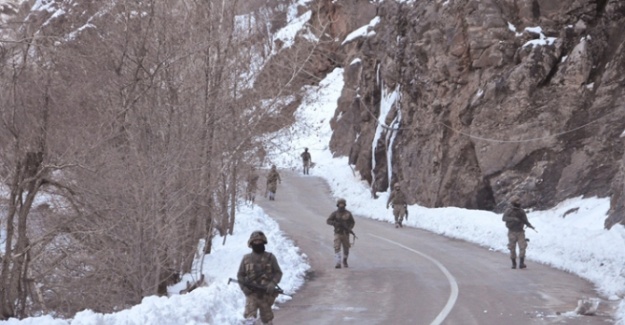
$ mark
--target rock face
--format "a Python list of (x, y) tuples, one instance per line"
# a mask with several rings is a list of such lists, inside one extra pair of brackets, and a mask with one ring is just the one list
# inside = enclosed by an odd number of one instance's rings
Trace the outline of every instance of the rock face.
[(625, 129), (625, 34), (621, 33), (625, 20), (625, 1), (557, 0), (436, 0), (405, 3), (385, 1), (368, 16), (358, 15), (360, 25), (356, 27), (347, 2), (320, 1), (334, 17), (353, 30), (368, 23), (377, 15), (381, 22), (369, 28), (375, 32), (346, 42), (339, 49), (345, 70), (345, 85), (332, 126), (334, 131), (331, 147), (335, 154), (349, 156), (349, 161), (371, 185), (373, 192), (386, 191), (392, 183), (400, 182), (409, 195), (411, 202), (430, 207), (451, 206), (500, 211), (511, 194), (521, 195), (524, 206), (540, 209), (548, 208), (568, 198), (583, 196), (612, 197), (612, 206), (606, 227), (622, 220), (625, 209), (622, 202), (625, 173), (622, 135)]
[[(303, 73), (291, 84), (294, 89), (317, 81), (336, 67), (344, 67), (345, 86), (332, 125), (334, 133), (329, 146), (335, 155), (349, 156), (349, 162), (371, 186), (372, 194), (388, 190), (393, 183), (400, 182), (407, 193), (409, 202), (429, 207), (453, 206), (500, 211), (511, 194), (519, 195), (525, 208), (546, 209), (570, 197), (588, 196), (610, 197), (612, 201), (606, 228), (625, 219), (625, 160), (623, 146), (625, 126), (625, 32), (625, 0), (445, 0), (415, 1), (315, 0), (298, 2), (297, 12), (312, 10), (308, 31), (319, 40), (313, 44), (308, 37), (298, 37), (301, 46), (282, 51), (284, 57), (275, 57), (258, 80), (277, 78), (273, 66), (282, 66), (303, 53), (307, 63)], [(243, 2), (240, 12), (253, 12), (266, 5), (276, 10), (270, 32), (274, 32), (286, 22), (286, 13), (277, 13), (293, 0), (251, 1)], [(21, 0), (0, 1), (0, 21), (29, 3)]]

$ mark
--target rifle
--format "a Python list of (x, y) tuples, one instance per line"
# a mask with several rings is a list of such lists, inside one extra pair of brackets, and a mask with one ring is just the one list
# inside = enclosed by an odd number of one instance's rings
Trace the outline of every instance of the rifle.
[[(254, 291), (259, 292), (265, 293), (266, 291), (266, 287), (250, 282), (244, 282), (243, 285)], [(284, 292), (282, 288), (280, 288), (276, 283), (274, 291), (275, 292), (279, 294), (285, 295), (290, 297), (291, 296), (285, 293)], [(240, 282), (236, 279), (232, 278), (228, 278), (228, 285), (232, 282), (239, 284)]]
[(349, 234), (353, 235), (353, 239), (352, 246), (355, 244), (355, 240), (358, 238), (354, 232), (353, 231), (353, 230), (346, 228), (348, 227), (344, 225), (343, 222), (336, 220), (335, 223), (336, 226), (342, 230), (349, 233)]

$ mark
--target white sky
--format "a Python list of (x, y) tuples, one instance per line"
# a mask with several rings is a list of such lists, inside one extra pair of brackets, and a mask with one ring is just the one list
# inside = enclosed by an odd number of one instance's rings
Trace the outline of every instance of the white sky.
[[(236, 284), (227, 285), (228, 278), (235, 277), (242, 256), (250, 251), (246, 242), (252, 231), (260, 229), (268, 236), (267, 250), (275, 254), (284, 273), (280, 286), (289, 294), (295, 294), (302, 285), (305, 272), (309, 269), (305, 256), (282, 232), (277, 223), (257, 207), (251, 208), (243, 205), (238, 208), (234, 235), (228, 237), (224, 246), (222, 237), (215, 237), (213, 244), (213, 251), (196, 262), (196, 272), (184, 276), (183, 282), (170, 288), (170, 297), (147, 297), (138, 305), (126, 310), (110, 314), (101, 314), (88, 310), (80, 312), (72, 319), (68, 320), (46, 316), (17, 320), (1, 321), (0, 324), (92, 325), (237, 324), (243, 320), (244, 297)], [(625, 325), (625, 304), (622, 299), (625, 294), (625, 227), (618, 225), (608, 231), (602, 228), (609, 206), (609, 198), (570, 199), (549, 211), (528, 211), (528, 218), (539, 232), (528, 231), (527, 235), (531, 238), (527, 258), (529, 263), (539, 262), (578, 275), (594, 284), (598, 294), (604, 298), (619, 302), (619, 307), (617, 324)], [(371, 199), (370, 189), (350, 167), (346, 157), (333, 158), (328, 149), (331, 132), (329, 122), (335, 112), (337, 100), (343, 87), (342, 69), (336, 69), (316, 87), (309, 87), (305, 98), (295, 114), (297, 121), (291, 129), (283, 132), (282, 148), (291, 147), (272, 154), (270, 159), (280, 168), (300, 168), (299, 152), (308, 147), (316, 164), (309, 177), (317, 176), (327, 179), (334, 196), (347, 198), (349, 210), (358, 218), (371, 218), (393, 223), (392, 212), (385, 207), (388, 193), (379, 193), (380, 197), (376, 200)], [(465, 240), (487, 248), (495, 254), (501, 254), (501, 263), (508, 263), (506, 230), (499, 213), (453, 208), (430, 209), (414, 205), (409, 207), (410, 218), (403, 225), (423, 229), (449, 237)], [(199, 278), (200, 262), (208, 284), (187, 294), (177, 294), (184, 286), (185, 281)], [(289, 297), (279, 296), (277, 303), (288, 301)], [(572, 317), (582, 317), (570, 311), (565, 314)], [(563, 217), (564, 213), (574, 208), (578, 210)]]

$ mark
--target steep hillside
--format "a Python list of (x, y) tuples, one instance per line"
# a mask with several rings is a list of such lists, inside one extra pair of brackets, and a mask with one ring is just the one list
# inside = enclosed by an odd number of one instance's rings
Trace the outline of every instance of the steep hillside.
[[(549, 208), (570, 197), (589, 196), (611, 197), (613, 202), (606, 228), (623, 220), (625, 171), (622, 140), (625, 128), (625, 37), (621, 31), (625, 20), (625, 0), (448, 0), (418, 1), (312, 0), (168, 1), (0, 0), (0, 174), (7, 189), (0, 226), (5, 231), (0, 269), (0, 320), (52, 312), (66, 318), (83, 309), (106, 312), (133, 306), (147, 296), (167, 294), (167, 285), (192, 269), (198, 242), (233, 233), (240, 188), (250, 167), (264, 164), (273, 133), (291, 124), (305, 85), (316, 84), (337, 67), (345, 69), (344, 86), (332, 124), (334, 134), (329, 144), (335, 155), (349, 156), (349, 163), (371, 187), (372, 197), (401, 182), (410, 202), (429, 207), (452, 206), (500, 211), (511, 194), (521, 195), (525, 208)], [(59, 197), (58, 206), (35, 203), (36, 196)], [(205, 245), (202, 252), (211, 253), (211, 245)]]
[(355, 12), (357, 1), (320, 1), (319, 13), (333, 19), (334, 25), (351, 27), (347, 32), (369, 24), (357, 34), (336, 33), (338, 49), (344, 66), (346, 83), (333, 124), (334, 132), (331, 146), (337, 155), (348, 155), (350, 162), (371, 185), (373, 193), (387, 190), (392, 183), (400, 182), (407, 191), (411, 202), (430, 207), (450, 206), (501, 211), (509, 195), (520, 194), (525, 207), (541, 209), (551, 207), (569, 197), (586, 196), (613, 197), (613, 206), (607, 227), (622, 219), (623, 149), (621, 135), (625, 129), (625, 37), (621, 32), (625, 19), (625, 1), (555, 0), (516, 1), (508, 0), (450, 0), (446, 1), (384, 1), (372, 10)]
[[(400, 182), (409, 194), (410, 202), (430, 207), (451, 206), (499, 211), (511, 194), (520, 194), (526, 207), (541, 209), (551, 207), (566, 198), (580, 196), (612, 197), (613, 204), (606, 227), (622, 220), (625, 210), (622, 199), (625, 175), (621, 135), (625, 129), (624, 93), (625, 37), (620, 31), (625, 19), (625, 2), (614, 0), (535, 0), (531, 1), (495, 0), (400, 1), (312, 0), (299, 2), (298, 12), (312, 11), (307, 30), (288, 48), (278, 40), (272, 46), (282, 51), (271, 59), (257, 80), (257, 85), (275, 83), (277, 79), (295, 89), (304, 84), (316, 82), (335, 67), (344, 67), (346, 84), (332, 125), (335, 131), (330, 145), (337, 155), (347, 155), (351, 164), (372, 187), (372, 193), (386, 191), (392, 183)], [(241, 13), (259, 11), (263, 1), (250, 1), (241, 7)], [(3, 13), (10, 14), (17, 10), (19, 1), (0, 2)], [(285, 13), (273, 15), (272, 33), (284, 24), (285, 17)], [(308, 63), (305, 67), (288, 66), (303, 59)], [(263, 3), (274, 7), (284, 6), (280, 1)]]
[[(293, 119), (283, 112), (298, 98), (286, 68), (268, 83), (257, 82), (257, 71), (280, 52), (273, 34), (298, 13), (293, 1), (157, 1), (153, 0), (123, 1), (45, 0), (0, 2), (0, 173), (3, 195), (0, 218), (0, 321), (54, 311), (56, 316), (68, 317), (85, 308), (103, 312), (123, 309), (139, 303), (145, 296), (166, 295), (168, 285), (177, 281), (179, 274), (191, 273), (198, 243), (204, 240), (203, 253), (211, 253), (213, 236), (233, 234), (239, 190), (251, 165), (258, 165), (263, 140), (270, 139), (265, 135)], [(291, 57), (291, 65), (301, 65), (298, 57)], [(55, 203), (40, 203), (43, 197)], [(279, 40), (289, 41), (290, 33)]]

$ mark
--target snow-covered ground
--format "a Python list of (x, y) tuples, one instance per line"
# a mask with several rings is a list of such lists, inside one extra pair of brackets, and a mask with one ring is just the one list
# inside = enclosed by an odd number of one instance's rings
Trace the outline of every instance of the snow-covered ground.
[[(227, 284), (230, 277), (235, 277), (242, 256), (250, 251), (246, 244), (250, 233), (255, 230), (263, 230), (269, 239), (267, 249), (276, 255), (284, 273), (280, 286), (289, 294), (296, 293), (303, 283), (304, 275), (309, 268), (305, 256), (281, 231), (277, 223), (257, 207), (248, 207), (243, 204), (238, 208), (234, 234), (222, 245), (224, 238), (214, 238), (212, 253), (196, 260), (196, 270), (202, 268), (207, 284), (187, 294), (178, 294), (186, 281), (199, 279), (200, 273), (186, 274), (181, 283), (169, 288), (170, 297), (147, 297), (138, 305), (126, 310), (109, 314), (101, 314), (88, 310), (80, 312), (72, 319), (59, 319), (52, 316), (33, 317), (22, 320), (11, 319), (0, 324), (100, 325), (237, 324), (243, 320), (244, 298), (237, 285)], [(598, 295), (620, 303), (616, 314), (617, 324), (625, 325), (625, 228), (619, 224), (608, 231), (602, 228), (609, 206), (609, 198), (575, 198), (567, 201), (548, 211), (528, 211), (529, 220), (539, 231), (527, 233), (532, 240), (528, 250), (527, 261), (543, 263), (578, 275), (594, 284)], [(333, 158), (328, 146), (331, 133), (329, 122), (333, 116), (338, 98), (343, 87), (343, 70), (338, 68), (322, 81), (318, 87), (308, 87), (308, 94), (296, 112), (297, 121), (291, 129), (279, 134), (282, 140), (279, 149), (270, 155), (271, 162), (282, 168), (300, 168), (299, 152), (308, 147), (316, 164), (309, 177), (322, 177), (327, 180), (334, 196), (346, 198), (350, 210), (359, 218), (371, 218), (392, 223), (392, 213), (385, 207), (388, 193), (379, 193), (380, 197), (376, 200), (371, 199), (370, 189), (353, 170), (345, 157)], [(422, 228), (439, 234), (472, 242), (498, 252), (506, 253), (506, 229), (501, 221), (501, 215), (490, 212), (452, 208), (430, 209), (414, 205), (409, 207), (410, 219), (405, 222), (405, 226)], [(349, 40), (369, 35), (370, 28), (364, 28), (351, 35)], [(277, 303), (289, 300), (289, 296), (279, 296)], [(584, 317), (569, 311), (568, 317)], [(382, 89), (390, 95), (396, 90)], [(502, 253), (502, 263), (508, 262)]]
[[(234, 235), (228, 237), (222, 246), (223, 238), (214, 238), (213, 252), (197, 262), (202, 264), (208, 285), (183, 295), (177, 294), (184, 286), (186, 280), (199, 278), (199, 274), (187, 274), (180, 284), (170, 288), (171, 297), (146, 297), (141, 304), (130, 309), (110, 314), (100, 314), (87, 310), (79, 313), (71, 320), (58, 319), (48, 316), (0, 322), (4, 324), (112, 325), (181, 324), (235, 324), (243, 320), (244, 297), (236, 285), (227, 285), (228, 278), (235, 277), (241, 257), (250, 251), (246, 244), (250, 233), (258, 229), (263, 230), (270, 240), (266, 250), (275, 253), (284, 272), (284, 277), (280, 285), (287, 293), (294, 294), (303, 283), (304, 274), (309, 267), (305, 256), (280, 230), (278, 224), (259, 208), (240, 205)], [(618, 324), (624, 324), (625, 306), (622, 301), (625, 290), (625, 227), (618, 225), (609, 230), (603, 229), (603, 222), (609, 207), (609, 198), (575, 198), (567, 201), (548, 211), (528, 211), (529, 220), (539, 232), (529, 231), (528, 236), (532, 239), (527, 258), (531, 262), (540, 262), (578, 275), (592, 282), (596, 287), (598, 296), (621, 302), (618, 314)], [(300, 168), (299, 152), (308, 147), (316, 164), (307, 177), (324, 177), (330, 185), (333, 195), (347, 199), (349, 209), (359, 218), (372, 218), (392, 223), (392, 214), (385, 206), (388, 193), (379, 193), (380, 197), (373, 201), (368, 187), (353, 171), (345, 157), (333, 158), (327, 147), (331, 133), (329, 121), (333, 115), (343, 84), (342, 69), (337, 69), (321, 82), (321, 86), (309, 88), (307, 97), (296, 112), (297, 121), (290, 131), (284, 132), (283, 145), (292, 150), (281, 150), (270, 158), (281, 168)], [(409, 207), (410, 219), (404, 222), (406, 226), (422, 228), (442, 235), (461, 239), (505, 253), (507, 240), (506, 231), (500, 215), (492, 212), (451, 208), (430, 209), (415, 205)], [(280, 295), (278, 302), (288, 301), (289, 297)], [(572, 310), (567, 313), (570, 317), (580, 317)], [(563, 215), (576, 207), (576, 212)], [(502, 263), (508, 262), (502, 253)]]

